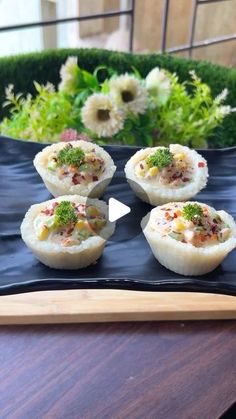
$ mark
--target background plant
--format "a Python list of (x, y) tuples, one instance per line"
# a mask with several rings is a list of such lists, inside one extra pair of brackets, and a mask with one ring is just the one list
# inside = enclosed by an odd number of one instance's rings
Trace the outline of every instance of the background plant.
[[(224, 106), (220, 103), (225, 99), (226, 92), (215, 99), (212, 98), (211, 89), (197, 77), (193, 73), (191, 81), (180, 82), (176, 74), (167, 73), (171, 83), (171, 91), (167, 101), (162, 105), (153, 103), (152, 97), (145, 113), (141, 114), (130, 113), (126, 115), (123, 129), (111, 138), (100, 138), (84, 126), (81, 120), (81, 110), (87, 98), (95, 92), (101, 92), (109, 95), (109, 77), (116, 77), (116, 72), (107, 66), (98, 66), (93, 73), (81, 69), (74, 61), (68, 74), (64, 70), (64, 80), (60, 83), (59, 90), (55, 91), (51, 85), (42, 86), (35, 82), (36, 93), (35, 99), (30, 94), (25, 97), (19, 94), (14, 95), (11, 87), (7, 92), (7, 104), (12, 106), (10, 118), (5, 118), (0, 126), (1, 132), (14, 138), (20, 138), (46, 142), (56, 141), (60, 140), (60, 136), (66, 128), (73, 128), (79, 132), (83, 131), (99, 143), (123, 143), (133, 145), (151, 146), (157, 144), (167, 144), (176, 142), (197, 147), (206, 146), (206, 139), (213, 138), (214, 128), (222, 124), (224, 117), (231, 112), (230, 106)], [(146, 83), (134, 67), (132, 71), (142, 84)], [(67, 87), (66, 86), (66, 81), (70, 82)], [(70, 72), (70, 77), (66, 80)], [(61, 68), (62, 79), (63, 72)]]

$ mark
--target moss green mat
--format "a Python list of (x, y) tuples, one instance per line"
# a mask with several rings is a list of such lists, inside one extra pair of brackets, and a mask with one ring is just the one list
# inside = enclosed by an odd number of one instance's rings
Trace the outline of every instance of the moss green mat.
[[(227, 68), (203, 61), (197, 61), (184, 59), (169, 55), (155, 54), (149, 54), (141, 55), (125, 53), (121, 53), (95, 49), (59, 49), (8, 57), (0, 59), (0, 104), (4, 101), (5, 97), (4, 90), (9, 83), (13, 83), (15, 87), (15, 92), (28, 92), (35, 93), (32, 82), (36, 79), (40, 84), (49, 81), (57, 85), (59, 81), (59, 69), (69, 55), (78, 56), (78, 62), (81, 67), (92, 72), (96, 66), (104, 64), (114, 68), (120, 73), (127, 71), (132, 71), (132, 66), (136, 67), (144, 77), (153, 67), (158, 66), (177, 73), (181, 81), (189, 79), (189, 70), (194, 69), (204, 82), (208, 83), (212, 90), (214, 96), (218, 94), (227, 86), (229, 93), (227, 103), (236, 108), (236, 70)], [(223, 126), (215, 131), (214, 137), (211, 141), (211, 146), (216, 147), (225, 147), (236, 145), (236, 112), (226, 118)], [(7, 108), (0, 108), (0, 120), (8, 112)]]

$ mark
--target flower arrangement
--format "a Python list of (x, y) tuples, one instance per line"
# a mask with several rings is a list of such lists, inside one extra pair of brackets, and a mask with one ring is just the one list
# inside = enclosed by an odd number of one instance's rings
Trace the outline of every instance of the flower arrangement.
[[(166, 145), (173, 143), (177, 143), (197, 148), (207, 146), (207, 141), (213, 134), (215, 128), (223, 123), (225, 117), (236, 109), (223, 104), (227, 96), (227, 89), (223, 90), (216, 98), (212, 97), (210, 87), (201, 81), (194, 71), (190, 72), (191, 81), (180, 82), (177, 75), (156, 67), (150, 71), (146, 78), (142, 78), (137, 69), (132, 68), (132, 73), (119, 75), (114, 70), (101, 66), (97, 67), (93, 73), (81, 69), (78, 65), (76, 57), (69, 57), (60, 70), (61, 81), (57, 89), (51, 84), (41, 85), (35, 81), (36, 96), (15, 94), (13, 85), (6, 87), (6, 101), (2, 106), (10, 106), (10, 116), (0, 123), (0, 130), (1, 134), (17, 138), (42, 142), (73, 141), (78, 139), (93, 140), (100, 144), (114, 143), (145, 146)], [(107, 73), (106, 79), (100, 82), (100, 72)]]

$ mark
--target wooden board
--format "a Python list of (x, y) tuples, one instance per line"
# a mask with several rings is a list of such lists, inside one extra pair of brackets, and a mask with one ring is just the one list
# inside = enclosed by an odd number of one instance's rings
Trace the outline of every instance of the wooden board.
[(53, 323), (99, 322), (128, 321), (173, 320), (236, 319), (236, 297), (212, 294), (178, 292), (149, 292), (114, 290), (67, 290), (65, 291), (47, 291), (12, 295), (0, 297), (0, 324), (20, 324)]

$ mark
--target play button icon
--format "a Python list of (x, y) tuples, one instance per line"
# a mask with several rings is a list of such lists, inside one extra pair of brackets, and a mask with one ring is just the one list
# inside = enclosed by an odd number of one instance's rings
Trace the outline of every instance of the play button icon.
[[(116, 226), (114, 234), (111, 237), (109, 241), (114, 242), (124, 243), (130, 240), (133, 240), (142, 233), (140, 223), (142, 219), (150, 210), (150, 205), (140, 200), (132, 191), (123, 173), (123, 168), (124, 164), (122, 164), (122, 175), (114, 177), (107, 188), (107, 180), (103, 182), (106, 189), (104, 195), (99, 198), (107, 204), (107, 217), (111, 223), (116, 222)], [(100, 193), (102, 182), (99, 182), (92, 190), (88, 198), (88, 204), (90, 199), (96, 198)], [(145, 196), (145, 192), (138, 184), (135, 189), (139, 188), (140, 194)], [(101, 236), (102, 238), (102, 231)]]
[(108, 215), (109, 221), (112, 222), (113, 222), (119, 219), (129, 213), (130, 213), (131, 209), (130, 207), (124, 204), (118, 200), (114, 198), (109, 198), (108, 205), (109, 203)]

